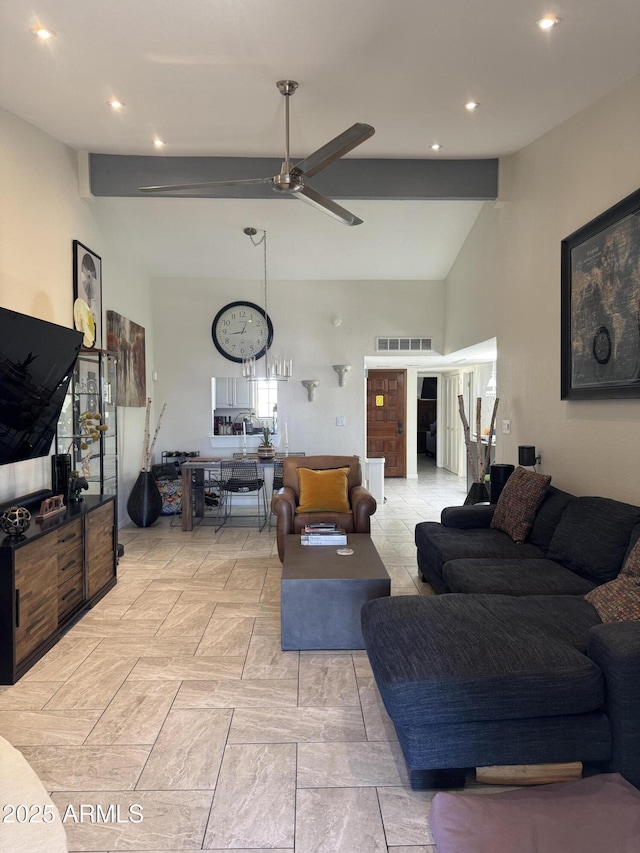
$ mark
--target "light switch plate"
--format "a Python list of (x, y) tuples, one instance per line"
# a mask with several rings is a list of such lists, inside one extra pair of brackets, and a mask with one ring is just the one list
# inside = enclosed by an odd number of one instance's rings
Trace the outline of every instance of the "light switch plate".
[(502, 433), (505, 434), (510, 434), (511, 430), (511, 424), (510, 420), (502, 420)]

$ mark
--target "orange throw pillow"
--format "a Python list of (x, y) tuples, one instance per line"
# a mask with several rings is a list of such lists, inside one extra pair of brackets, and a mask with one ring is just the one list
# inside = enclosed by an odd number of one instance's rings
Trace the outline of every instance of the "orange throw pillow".
[(333, 512), (346, 513), (351, 511), (348, 495), (348, 467), (333, 469), (317, 470), (298, 467), (299, 493), (299, 505), (296, 509), (296, 513), (323, 512)]

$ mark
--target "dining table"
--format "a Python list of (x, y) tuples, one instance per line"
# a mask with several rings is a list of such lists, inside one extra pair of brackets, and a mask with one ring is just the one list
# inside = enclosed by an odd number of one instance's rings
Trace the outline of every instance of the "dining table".
[(210, 480), (216, 480), (220, 472), (221, 462), (226, 461), (255, 461), (264, 472), (265, 478), (264, 488), (267, 489), (267, 494), (272, 490), (274, 458), (267, 458), (259, 457), (255, 454), (248, 453), (240, 458), (219, 456), (205, 458), (199, 457), (185, 461), (181, 466), (182, 488), (182, 530), (188, 532), (193, 530), (194, 517), (203, 518), (205, 514), (205, 479), (208, 472)]

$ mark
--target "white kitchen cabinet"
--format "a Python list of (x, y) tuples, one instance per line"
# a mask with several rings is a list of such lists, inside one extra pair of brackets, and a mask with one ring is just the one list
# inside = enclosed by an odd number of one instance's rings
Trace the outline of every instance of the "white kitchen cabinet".
[(215, 409), (249, 409), (253, 408), (253, 383), (249, 382), (243, 378), (221, 377), (215, 377)]

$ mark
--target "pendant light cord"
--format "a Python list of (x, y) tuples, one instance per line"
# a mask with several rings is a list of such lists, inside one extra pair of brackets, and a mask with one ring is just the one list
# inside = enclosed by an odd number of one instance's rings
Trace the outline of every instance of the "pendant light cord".
[[(256, 246), (263, 245), (263, 274), (264, 296), (264, 302), (265, 314), (268, 319), (268, 292), (267, 283), (268, 279), (267, 260), (267, 232), (263, 229), (262, 236), (259, 240), (254, 239), (255, 235), (251, 233), (247, 233), (253, 245)], [(268, 362), (269, 354), (269, 341), (267, 336), (267, 341), (265, 345), (265, 379), (269, 380), (269, 366)]]

